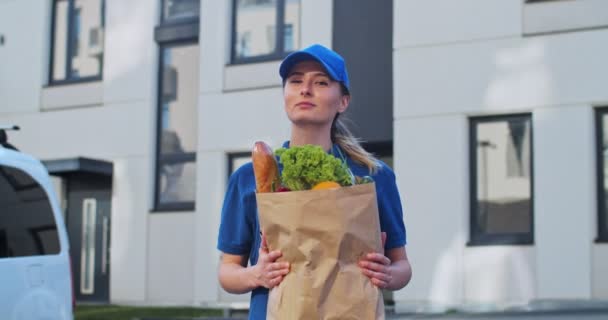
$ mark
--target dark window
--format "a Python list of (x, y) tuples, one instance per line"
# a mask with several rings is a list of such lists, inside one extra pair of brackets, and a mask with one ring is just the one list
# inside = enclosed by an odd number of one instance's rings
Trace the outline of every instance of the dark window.
[[(193, 210), (195, 206), (196, 185), (197, 114), (198, 104), (199, 72), (198, 19), (199, 1), (172, 1), (164, 0), (163, 21), (156, 29), (155, 36), (160, 48), (157, 137), (157, 153), (155, 187), (155, 210), (160, 211), (185, 210)], [(184, 20), (180, 24), (168, 23), (167, 18), (176, 16), (194, 18), (189, 20)]]
[(296, 50), (299, 46), (300, 16), (300, 0), (233, 0), (232, 53), (232, 63), (244, 63), (280, 59), (290, 52)]
[(26, 173), (16, 168), (0, 165), (0, 258), (56, 254), (60, 253), (60, 248), (57, 230), (52, 209), (46, 193), (42, 187)]
[(471, 118), (470, 125), (471, 200), (470, 231), (470, 245), (499, 244), (533, 244), (533, 190), (532, 157), (532, 136), (531, 115), (517, 115)]
[(596, 141), (598, 177), (598, 231), (597, 242), (608, 242), (608, 160), (608, 108), (596, 109)]
[(243, 165), (249, 162), (251, 162), (251, 152), (236, 152), (234, 153), (229, 153), (228, 156), (228, 178), (229, 178), (231, 174), (232, 174)]
[(55, 84), (100, 80), (102, 77), (103, 55), (104, 11), (104, 0), (55, 0), (53, 7), (52, 43), (49, 84)]
[(187, 20), (198, 19), (200, 14), (200, 0), (164, 0), (163, 3), (162, 15), (162, 19), (163, 23), (174, 21), (182, 21)]

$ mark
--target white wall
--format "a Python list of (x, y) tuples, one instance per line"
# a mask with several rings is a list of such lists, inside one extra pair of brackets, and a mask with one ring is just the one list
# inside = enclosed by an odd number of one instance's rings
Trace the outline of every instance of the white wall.
[[(124, 1), (116, 0), (107, 0), (103, 80), (103, 110), (118, 109), (116, 114), (106, 123), (109, 129), (116, 131), (117, 138), (111, 141), (119, 145), (122, 139), (125, 146), (115, 160), (112, 236), (111, 301), (115, 303), (125, 303), (146, 304), (162, 295), (165, 290), (158, 287), (168, 281), (176, 282), (174, 269), (169, 269), (159, 275), (158, 267), (153, 269), (150, 262), (158, 260), (164, 252), (154, 250), (163, 248), (157, 239), (164, 239), (165, 231), (159, 230), (153, 222), (150, 210), (153, 201), (155, 140), (156, 134), (156, 97), (158, 49), (153, 36), (154, 26), (158, 24), (159, 11), (158, 4), (151, 5), (147, 0)], [(187, 259), (188, 252), (182, 252), (183, 257), (176, 259), (175, 265), (181, 266)], [(135, 106), (140, 106), (132, 115), (127, 112)], [(124, 127), (118, 128), (115, 121), (124, 121)], [(105, 150), (117, 150), (116, 146), (105, 146)], [(183, 291), (174, 293), (176, 298), (182, 297)], [(167, 224), (176, 223), (180, 220), (170, 220)]]
[(469, 113), (527, 111), (534, 107), (584, 103), (608, 103), (608, 91), (604, 90), (604, 84), (608, 82), (608, 73), (600, 71), (608, 69), (608, 62), (604, 58), (608, 53), (606, 42), (599, 40), (608, 38), (608, 28), (599, 30), (562, 34), (558, 36), (541, 36), (522, 39), (504, 39), (428, 47), (405, 48), (395, 51), (394, 60), (395, 84), (400, 89), (395, 91), (395, 113), (396, 117), (446, 113)]
[(593, 254), (592, 277), (592, 294), (593, 298), (598, 299), (608, 299), (608, 276), (605, 270), (608, 270), (608, 245), (604, 243), (605, 244), (595, 244), (593, 247)]
[[(473, 308), (496, 308), (527, 303), (536, 299), (572, 298), (583, 299), (606, 297), (606, 287), (602, 283), (606, 254), (605, 246), (592, 244), (596, 233), (595, 156), (592, 107), (608, 104), (607, 77), (608, 29), (601, 29), (532, 37), (522, 37), (522, 1), (429, 1), (394, 1), (394, 67), (395, 167), (403, 199), (410, 254), (414, 272), (412, 283), (394, 295), (398, 309), (444, 309), (451, 306), (467, 306)], [(534, 246), (505, 246), (467, 247), (469, 207), (468, 128), (467, 118), (471, 116), (514, 113), (529, 112), (533, 114), (534, 195)]]
[(48, 63), (49, 43), (47, 33), (50, 28), (50, 6), (48, 1), (23, 0), (19, 1), (0, 1), (0, 33), (4, 38), (4, 44), (0, 46), (0, 99), (0, 118), (3, 114), (33, 112), (38, 110), (41, 89), (46, 80), (45, 76)]
[(468, 42), (501, 38), (516, 37), (521, 36), (521, 14), (523, 1), (485, 0), (462, 0), (458, 1), (442, 0), (394, 0), (394, 17), (393, 21), (394, 29), (393, 36), (395, 49), (401, 49), (405, 47), (415, 47), (434, 46), (447, 43)]
[(596, 180), (595, 176), (594, 120), (592, 108), (584, 105), (575, 105), (534, 110), (534, 217), (537, 275), (538, 299), (570, 298), (587, 299), (591, 297), (592, 244), (596, 234), (596, 219), (597, 215), (595, 197)]
[(144, 157), (113, 158), (114, 169), (113, 173), (114, 177), (112, 195), (112, 205), (110, 275), (110, 298), (112, 303), (125, 304), (143, 304), (146, 300), (146, 295), (148, 264), (148, 222), (150, 194), (146, 191), (153, 182), (150, 172), (150, 160)]
[[(467, 167), (467, 136), (466, 117), (459, 115), (442, 115), (444, 116), (409, 118), (404, 117), (395, 119), (394, 162), (398, 186), (402, 199), (407, 236), (407, 251), (412, 263), (413, 273), (412, 281), (405, 289), (395, 292), (393, 296), (394, 300), (399, 302), (397, 306), (408, 305), (408, 302), (432, 300), (435, 306), (412, 306), (416, 308), (446, 308), (460, 304), (463, 300), (464, 262), (464, 245), (468, 236)], [(396, 101), (396, 106), (400, 106), (402, 102)]]
[(465, 267), (464, 292), (464, 301), (461, 307), (469, 308), (473, 310), (495, 310), (515, 306), (524, 305), (536, 296), (535, 280), (537, 273), (535, 267), (535, 254), (538, 250), (534, 247), (528, 246), (480, 246), (466, 248), (464, 254)]
[(194, 251), (195, 243), (194, 215), (190, 212), (184, 213), (158, 214), (149, 214), (149, 223), (148, 256), (147, 264), (148, 268), (147, 279), (147, 294), (146, 299), (149, 304), (160, 305), (170, 304), (183, 305), (193, 305), (194, 277)]

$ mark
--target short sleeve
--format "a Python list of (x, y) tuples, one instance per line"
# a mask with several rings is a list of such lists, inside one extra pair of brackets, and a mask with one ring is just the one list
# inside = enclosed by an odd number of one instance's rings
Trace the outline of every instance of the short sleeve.
[(395, 173), (385, 164), (383, 163), (374, 177), (376, 184), (376, 188), (380, 221), (381, 231), (386, 232), (387, 238), (385, 245), (385, 249), (391, 249), (404, 246), (406, 243), (406, 231), (403, 216), (402, 206), (399, 192), (396, 184)]
[(249, 255), (252, 245), (255, 240), (253, 231), (255, 223), (252, 219), (256, 214), (256, 204), (251, 202), (256, 198), (250, 194), (249, 185), (252, 181), (253, 177), (253, 170), (250, 162), (244, 165), (231, 175), (225, 196), (222, 209), (217, 248), (224, 253), (239, 255)]

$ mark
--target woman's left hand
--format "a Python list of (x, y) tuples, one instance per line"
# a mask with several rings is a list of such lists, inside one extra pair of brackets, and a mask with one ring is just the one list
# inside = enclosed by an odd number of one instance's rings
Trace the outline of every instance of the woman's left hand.
[[(392, 261), (382, 253), (368, 253), (359, 261), (359, 265), (362, 270), (363, 274), (370, 278), (373, 284), (379, 288), (387, 288), (392, 279), (392, 276), (390, 266)], [(386, 232), (381, 232), (382, 244), (383, 249), (386, 241)]]

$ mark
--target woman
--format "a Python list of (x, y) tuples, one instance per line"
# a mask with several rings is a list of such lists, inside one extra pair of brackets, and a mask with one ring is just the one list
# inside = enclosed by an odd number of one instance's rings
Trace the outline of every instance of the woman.
[[(363, 149), (339, 119), (340, 114), (347, 110), (350, 100), (350, 85), (344, 60), (340, 55), (320, 45), (314, 45), (291, 54), (285, 58), (280, 67), (279, 73), (283, 80), (285, 111), (291, 123), (291, 138), (283, 147), (311, 144), (320, 146), (336, 155), (344, 155), (351, 170), (357, 176), (372, 175), (376, 184), (384, 253), (369, 253), (359, 263), (362, 272), (371, 279), (372, 283), (382, 289), (397, 290), (404, 287), (409, 281), (412, 273), (405, 249), (406, 238), (400, 199), (392, 170)], [(237, 170), (230, 178), (222, 212), (222, 220), (219, 232), (218, 248), (222, 253), (219, 271), (219, 281), (223, 288), (230, 293), (243, 293), (252, 292), (249, 319), (266, 319), (266, 308), (269, 289), (278, 285), (289, 271), (289, 263), (276, 261), (282, 254), (278, 251), (269, 251), (261, 234), (257, 214), (255, 192), (255, 181), (252, 164), (248, 163)]]

